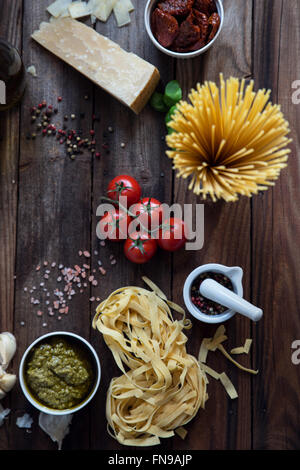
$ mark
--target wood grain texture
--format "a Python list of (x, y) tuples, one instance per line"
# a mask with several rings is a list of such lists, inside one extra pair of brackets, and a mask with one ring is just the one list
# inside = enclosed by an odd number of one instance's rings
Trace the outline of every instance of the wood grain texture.
[[(20, 106), (17, 107), (4, 113), (0, 113), (0, 226), (0, 320), (0, 331), (13, 331), (14, 319), (15, 264), (17, 224), (18, 176), (19, 144), (19, 124)], [(0, 34), (12, 44), (21, 52), (22, 22), (23, 13), (22, 10), (22, 2), (18, 0), (8, 3), (3, 0), (0, 3)], [(10, 447), (11, 442), (9, 433), (8, 426), (4, 432), (0, 432), (0, 449), (5, 449)], [(11, 397), (7, 396), (3, 401), (3, 406), (7, 407), (11, 407), (12, 403)], [(15, 360), (12, 366), (16, 367)]]
[[(101, 281), (100, 289), (96, 288), (93, 295), (99, 295), (103, 299), (119, 287), (130, 285), (144, 286), (141, 276), (146, 275), (154, 281), (169, 295), (171, 291), (170, 267), (171, 257), (168, 253), (159, 252), (149, 264), (142, 266), (133, 265), (123, 256), (123, 243), (107, 243), (103, 249), (96, 236), (96, 226), (100, 219), (95, 216), (97, 208), (101, 203), (101, 198), (105, 193), (109, 181), (119, 174), (128, 174), (133, 176), (140, 182), (143, 197), (153, 197), (163, 202), (169, 202), (172, 191), (172, 178), (171, 163), (164, 157), (164, 130), (163, 117), (148, 106), (137, 116), (129, 109), (124, 107), (100, 89), (95, 89), (95, 111), (100, 114), (100, 122), (95, 124), (96, 134), (103, 143), (109, 147), (109, 153), (103, 147), (100, 159), (95, 158), (93, 165), (93, 207), (92, 252), (98, 251), (102, 262), (107, 272)], [(144, 21), (142, 12), (138, 9), (132, 13), (132, 23), (129, 27), (117, 28), (113, 17), (105, 24), (98, 22), (96, 31), (109, 37), (127, 50), (136, 53), (156, 66), (161, 73), (162, 85), (173, 78), (173, 60), (160, 54), (144, 34), (139, 35), (141, 40), (137, 41), (137, 31), (143, 31)], [(92, 337), (98, 349), (100, 359), (103, 364), (103, 371), (101, 389), (98, 400), (93, 402), (92, 441), (92, 449), (120, 449), (123, 447), (112, 439), (106, 431), (105, 404), (107, 388), (112, 378), (121, 375), (108, 348), (104, 344), (102, 336), (99, 332), (93, 332)], [(99, 258), (93, 255), (93, 267), (98, 268), (97, 262)], [(118, 261), (116, 265), (109, 264), (111, 255)], [(167, 440), (163, 440), (163, 447), (171, 445)], [(113, 132), (108, 131), (109, 126), (113, 128)], [(125, 147), (120, 147), (123, 142)]]
[[(30, 108), (45, 99), (49, 105), (58, 106), (59, 112), (53, 119), (58, 128), (63, 126), (63, 115), (74, 113), (77, 117), (72, 123), (68, 122), (68, 127), (81, 128), (86, 135), (91, 127), (92, 100), (83, 100), (85, 92), (91, 95), (92, 87), (90, 82), (67, 66), (31, 40), (30, 36), (39, 26), (40, 22), (49, 18), (42, 3), (35, 5), (33, 16), (31, 1), (24, 4), (23, 45), (25, 66), (35, 64), (37, 71), (37, 78), (28, 75), (28, 86), (22, 104), (19, 186), (17, 259), (16, 264), (17, 278), (14, 322), (18, 343), (16, 359), (18, 363), (27, 346), (38, 336), (53, 330), (63, 330), (72, 331), (89, 338), (90, 323), (83, 313), (89, 311), (90, 291), (86, 290), (70, 303), (69, 315), (63, 315), (59, 322), (57, 313), (53, 318), (48, 315), (45, 293), (39, 283), (44, 282), (46, 287), (51, 294), (50, 301), (53, 306), (53, 291), (61, 285), (55, 281), (59, 275), (58, 264), (70, 267), (82, 262), (78, 256), (78, 250), (90, 250), (91, 188), (91, 158), (89, 153), (78, 156), (76, 162), (67, 157), (63, 146), (53, 137), (38, 135), (35, 140), (27, 140), (25, 136), (35, 130), (35, 125), (31, 125)], [(37, 425), (38, 413), (25, 400), (18, 386), (12, 392), (13, 399), (11, 446), (20, 449), (37, 448), (57, 448)], [(73, 419), (75, 434), (70, 444), (71, 448), (87, 448), (89, 444), (89, 433), (80, 434), (80, 426), (89, 427), (89, 418), (87, 409)], [(15, 430), (15, 421), (24, 411), (28, 411), (34, 418), (36, 425), (35, 431), (30, 437), (20, 429)], [(31, 302), (31, 296), (40, 300), (40, 305), (34, 306)], [(50, 268), (51, 272), (49, 279), (43, 279), (43, 273)], [(87, 118), (80, 121), (79, 116), (80, 112), (85, 112)], [(57, 97), (62, 95), (63, 101), (58, 104)], [(53, 262), (58, 263), (54, 269), (49, 266)], [(37, 316), (37, 310), (42, 310), (43, 316)], [(31, 287), (37, 287), (34, 292), (30, 294)], [(43, 262), (48, 261), (48, 267), (44, 267)], [(40, 272), (35, 269), (38, 264), (41, 268)], [(69, 447), (68, 438), (64, 446)], [(26, 323), (22, 328), (21, 322)]]
[(254, 69), (258, 86), (272, 89), (272, 100), (281, 104), (283, 112), (290, 124), (293, 141), (287, 170), (283, 170), (279, 180), (273, 189), (253, 200), (253, 301), (260, 304), (265, 312), (263, 323), (256, 327), (256, 339), (255, 362), (260, 369), (261, 379), (257, 382), (253, 381), (253, 436), (255, 449), (299, 449), (299, 400), (300, 370), (291, 361), (291, 343), (300, 337), (299, 306), (300, 300), (298, 286), (300, 281), (299, 262), (297, 254), (300, 236), (300, 222), (298, 205), (300, 168), (299, 161), (299, 126), (300, 106), (292, 103), (292, 82), (300, 78), (299, 53), (299, 31), (300, 5), (298, 1), (288, 1), (262, 2), (256, 1), (254, 12)]
[[(195, 267), (208, 263), (218, 263), (230, 266), (241, 266), (245, 272), (243, 283), (245, 292), (245, 298), (250, 298), (251, 263), (250, 242), (251, 224), (250, 203), (248, 198), (242, 198), (236, 203), (213, 203), (203, 201), (192, 194), (188, 189), (188, 182), (175, 178), (174, 202), (197, 204), (204, 203), (204, 247), (197, 252), (179, 252), (174, 255), (173, 294), (175, 301), (181, 302), (184, 279)], [(188, 426), (189, 432), (187, 439), (184, 443), (178, 439), (173, 443), (176, 447), (183, 448), (244, 449), (251, 448), (251, 378), (235, 370), (220, 353), (209, 355), (208, 364), (220, 372), (225, 371), (234, 383), (239, 393), (239, 399), (234, 401), (229, 400), (221, 384), (211, 380), (208, 389), (209, 398), (205, 411), (201, 411), (192, 423)], [(241, 3), (227, 0), (223, 2), (225, 14), (223, 30), (213, 47), (204, 55), (189, 61), (177, 61), (177, 79), (184, 87), (185, 93), (197, 84), (209, 79), (219, 83), (219, 73), (223, 73), (225, 79), (231, 76), (246, 77), (251, 76), (252, 4), (251, 0)], [(227, 324), (229, 341), (225, 346), (229, 348), (243, 342), (250, 334), (249, 320), (237, 316)], [(189, 347), (191, 352), (197, 355), (203, 337), (211, 337), (216, 329), (215, 326), (205, 326), (194, 319), (190, 337)]]
[[(160, 89), (175, 76), (183, 87), (185, 98), (191, 86), (208, 79), (218, 82), (219, 75), (255, 78), (255, 88), (272, 88), (272, 100), (279, 103), (291, 126), (293, 141), (289, 165), (273, 189), (250, 200), (241, 198), (239, 202), (230, 204), (205, 202), (205, 246), (197, 252), (179, 252), (173, 255), (160, 251), (150, 263), (142, 267), (130, 264), (124, 257), (122, 243), (109, 243), (102, 247), (96, 235), (96, 211), (110, 179), (118, 174), (127, 173), (136, 177), (143, 187), (143, 196), (151, 196), (167, 203), (203, 203), (188, 190), (186, 182), (176, 179), (166, 154), (164, 116), (147, 106), (139, 117), (31, 40), (30, 35), (40, 22), (49, 18), (42, 1), (0, 0), (0, 35), (22, 48), (25, 65), (36, 65), (38, 77), (28, 76), (28, 86), (20, 107), (0, 116), (0, 278), (0, 330), (14, 331), (19, 349), (11, 367), (16, 373), (24, 349), (37, 337), (51, 330), (74, 331), (90, 341), (98, 353), (103, 368), (99, 391), (88, 407), (74, 415), (71, 430), (64, 442), (65, 450), (96, 449), (122, 450), (121, 446), (107, 434), (105, 408), (106, 392), (111, 378), (121, 374), (100, 333), (92, 329), (91, 323), (98, 301), (90, 302), (91, 297), (105, 298), (118, 287), (132, 284), (142, 286), (141, 276), (145, 274), (158, 284), (167, 295), (182, 305), (182, 288), (187, 275), (198, 265), (211, 262), (241, 266), (244, 270), (244, 292), (246, 298), (264, 309), (264, 319), (255, 326), (239, 315), (226, 324), (229, 338), (224, 345), (227, 350), (243, 344), (246, 337), (254, 337), (253, 350), (248, 356), (237, 358), (243, 365), (259, 369), (259, 375), (254, 377), (236, 369), (218, 352), (209, 354), (207, 363), (221, 373), (224, 369), (238, 390), (239, 398), (231, 402), (220, 383), (210, 379), (206, 409), (187, 425), (188, 435), (184, 442), (177, 436), (163, 441), (156, 451), (201, 449), (299, 449), (299, 367), (291, 363), (291, 342), (300, 337), (298, 284), (300, 280), (298, 257), (300, 223), (298, 206), (299, 192), (299, 106), (292, 104), (291, 82), (300, 78), (299, 54), (300, 6), (299, 0), (224, 0), (225, 18), (224, 28), (214, 46), (204, 55), (189, 61), (175, 61), (159, 52), (151, 42), (144, 29), (143, 8), (137, 8), (128, 27), (117, 28), (113, 15), (107, 23), (97, 22), (96, 30), (157, 66), (161, 74)], [(84, 263), (77, 251), (85, 249), (91, 252), (90, 266), (97, 271), (98, 286), (89, 287), (70, 301), (70, 312), (60, 320), (48, 316), (44, 299), (38, 307), (31, 304), (28, 290), (44, 281), (35, 268), (46, 260), (69, 267)], [(28, 141), (25, 136), (34, 129), (30, 121), (30, 107), (44, 99), (60, 109), (54, 121), (62, 127), (64, 115), (74, 113), (77, 117), (71, 124), (85, 134), (93, 127), (101, 157), (93, 157), (87, 152), (71, 161), (55, 139), (46, 137)], [(0, 450), (43, 449), (55, 450), (56, 446), (38, 426), (38, 412), (31, 407), (17, 385), (2, 404), (12, 409), (10, 417), (0, 429)], [(203, 337), (212, 336), (216, 328), (201, 324), (192, 319), (193, 327), (189, 332), (188, 352), (197, 355)], [(27, 412), (35, 419), (31, 434), (17, 427), (15, 419)], [(56, 266), (47, 282), (47, 289), (52, 292), (57, 286), (56, 278), (59, 274)], [(98, 270), (100, 260), (106, 271), (104, 277)], [(45, 310), (42, 318), (36, 315), (38, 309)], [(111, 256), (118, 261), (111, 265)], [(145, 1), (135, 0), (144, 7)], [(93, 113), (100, 118), (92, 121)], [(64, 98), (57, 104), (59, 94)]]

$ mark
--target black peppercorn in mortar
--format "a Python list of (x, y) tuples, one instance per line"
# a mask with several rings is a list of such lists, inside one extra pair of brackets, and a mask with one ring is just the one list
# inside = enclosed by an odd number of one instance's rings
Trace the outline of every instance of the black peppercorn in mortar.
[(207, 279), (212, 279), (232, 291), (234, 290), (231, 280), (226, 276), (221, 273), (213, 272), (205, 272), (196, 277), (192, 284), (191, 289), (191, 300), (194, 305), (203, 313), (209, 315), (216, 315), (224, 313), (228, 308), (208, 299), (200, 294), (200, 286), (203, 281)]

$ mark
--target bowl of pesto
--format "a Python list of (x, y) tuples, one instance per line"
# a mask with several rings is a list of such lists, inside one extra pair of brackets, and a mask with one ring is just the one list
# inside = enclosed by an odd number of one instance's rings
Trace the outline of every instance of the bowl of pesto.
[(89, 342), (82, 337), (70, 332), (56, 331), (37, 338), (26, 350), (21, 360), (19, 371), (19, 378), (22, 391), (31, 404), (44, 413), (58, 415), (73, 413), (84, 407), (94, 396), (99, 386), (101, 374), (101, 366), (96, 352)]

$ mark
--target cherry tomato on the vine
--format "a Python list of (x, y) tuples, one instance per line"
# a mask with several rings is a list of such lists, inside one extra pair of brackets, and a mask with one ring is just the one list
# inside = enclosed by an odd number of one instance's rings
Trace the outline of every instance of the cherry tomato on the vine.
[(187, 227), (183, 220), (176, 218), (171, 218), (163, 222), (163, 226), (159, 233), (158, 244), (164, 250), (173, 252), (178, 250), (184, 246), (186, 242), (187, 232)]
[(129, 225), (132, 220), (124, 211), (119, 211), (118, 209), (114, 209), (114, 210), (105, 214), (104, 215), (99, 222), (98, 228), (100, 233), (104, 235), (103, 238), (106, 238), (112, 241), (121, 241), (126, 239), (128, 235), (128, 229)]
[[(154, 198), (149, 197), (145, 197), (136, 204), (131, 208), (131, 212), (134, 216), (139, 217), (139, 220), (143, 226), (141, 229), (145, 228), (151, 231), (155, 231), (159, 226), (162, 222), (163, 218), (163, 210), (162, 205), (160, 201)], [(155, 236), (155, 232), (151, 235)]]
[(132, 262), (138, 264), (142, 264), (147, 262), (153, 257), (157, 250), (157, 244), (156, 240), (149, 238), (151, 237), (147, 233), (139, 232), (133, 232), (128, 239), (124, 242), (124, 253), (127, 258)]
[(127, 197), (127, 208), (129, 209), (131, 205), (135, 204), (140, 200), (141, 194), (141, 188), (138, 182), (132, 177), (128, 175), (119, 175), (110, 181), (108, 185), (107, 192), (108, 197), (113, 200), (117, 203), (119, 200), (120, 196)]

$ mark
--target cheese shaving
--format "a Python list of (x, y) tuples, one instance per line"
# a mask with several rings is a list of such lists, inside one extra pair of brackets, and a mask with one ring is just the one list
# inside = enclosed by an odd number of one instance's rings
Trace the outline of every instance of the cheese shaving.
[(125, 287), (115, 291), (97, 307), (92, 326), (100, 331), (116, 362), (123, 375), (112, 379), (107, 393), (106, 412), (109, 433), (122, 445), (147, 446), (160, 444), (160, 439), (174, 436), (174, 430), (188, 423), (197, 413), (200, 407), (204, 407), (207, 398), (206, 389), (206, 376), (196, 358), (186, 353), (187, 338), (182, 331), (191, 325), (186, 321), (184, 313), (181, 320), (174, 320), (169, 304), (157, 292), (157, 286), (153, 285), (155, 292), (137, 287)]
[(117, 0), (103, 0), (96, 2), (96, 3), (93, 8), (93, 15), (101, 21), (106, 22), (112, 12), (113, 8), (116, 3)]
[(114, 13), (117, 23), (118, 27), (121, 27), (129, 24), (131, 20), (130, 19), (130, 15), (128, 10), (128, 6), (124, 3), (123, 4), (123, 0), (117, 0), (117, 1), (113, 8)]
[(47, 7), (47, 11), (53, 16), (57, 18), (58, 17), (65, 11), (72, 2), (72, 0), (57, 0)]
[(92, 10), (88, 5), (86, 2), (77, 1), (70, 4), (68, 7), (69, 12), (71, 17), (75, 19), (84, 17), (92, 14)]

